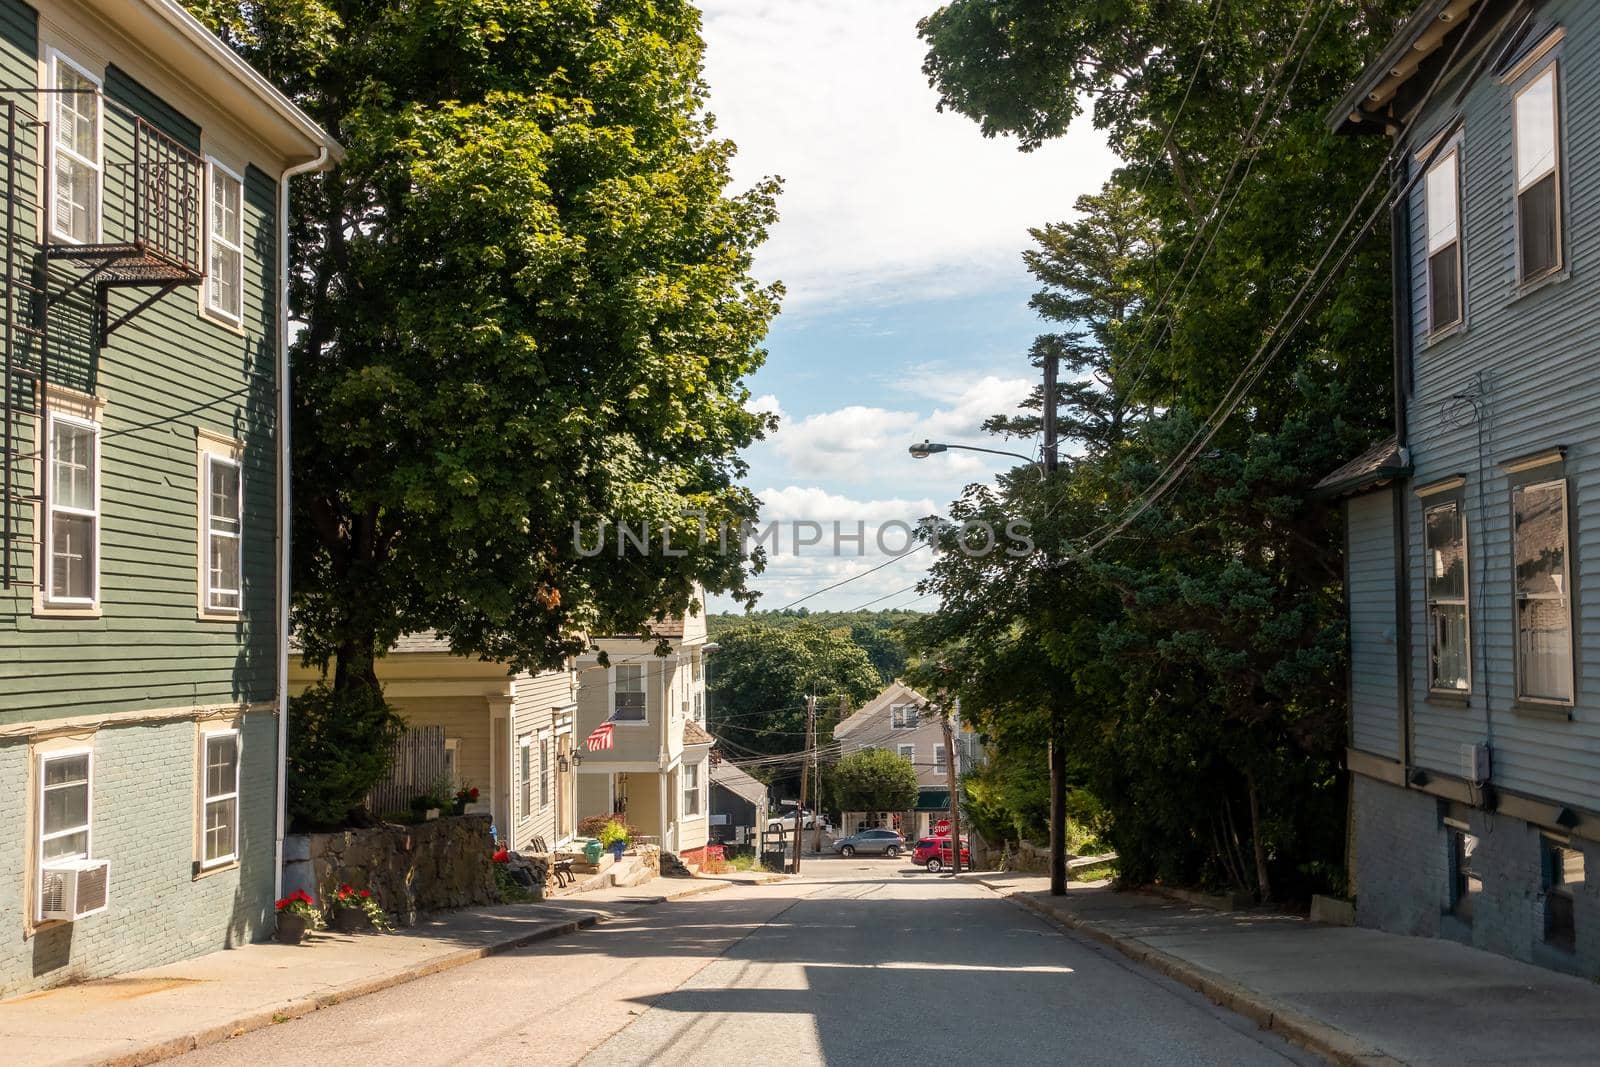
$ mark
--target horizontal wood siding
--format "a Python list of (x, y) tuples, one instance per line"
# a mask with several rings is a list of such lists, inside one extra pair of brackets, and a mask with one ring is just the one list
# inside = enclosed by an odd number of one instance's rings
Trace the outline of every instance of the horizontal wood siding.
[[(549, 734), (549, 804), (541, 804), (540, 785), (540, 731), (553, 731), (554, 708), (572, 703), (569, 676), (566, 671), (546, 671), (537, 675), (519, 674), (515, 680), (515, 693), (513, 705), (512, 758), (513, 801), (517, 812), (514, 843), (524, 847), (535, 835), (544, 838), (547, 844), (555, 841), (556, 788), (558, 777), (555, 761), (556, 747), (553, 732)], [(532, 737), (532, 755), (531, 810), (522, 810), (519, 741), (524, 735)]]
[(458, 740), (457, 763), (457, 776), (462, 786), (474, 786), (480, 789), (482, 803), (490, 802), (491, 762), (491, 717), (488, 703), (480, 698), (430, 698), (400, 697), (389, 700), (409, 728), (439, 726), (447, 739)]
[[(94, 392), (103, 398), (101, 524), (101, 618), (35, 618), (29, 586), (0, 594), (0, 724), (65, 715), (272, 699), (275, 679), (275, 320), (276, 286), (275, 182), (253, 167), (247, 176), (244, 204), (244, 329), (233, 329), (201, 317), (196, 286), (171, 292), (115, 332), (107, 349), (95, 351), (86, 301), (65, 301), (51, 312), (60, 333), (51, 342), (62, 362), (51, 372), (54, 381)], [(199, 520), (197, 435), (201, 428), (243, 441), (243, 613), (233, 622), (199, 620)], [(21, 47), (17, 0), (0, 0), (0, 77), (15, 85), (34, 82), (34, 46)], [(186, 119), (144, 87), (115, 74), (110, 80), (118, 98), (184, 136)], [(107, 108), (104, 137), (106, 162), (132, 159), (132, 126), (127, 118)], [(109, 296), (113, 320), (150, 295), (151, 290), (120, 289)], [(64, 285), (82, 268), (63, 265), (55, 284)], [(117, 238), (117, 220), (107, 211), (106, 237)], [(24, 579), (34, 580), (30, 559)]]
[(1399, 694), (1393, 490), (1384, 490), (1351, 498), (1348, 503), (1347, 594), (1350, 626), (1351, 686), (1351, 729), (1353, 746), (1371, 753), (1397, 759), (1401, 757), (1399, 738)]
[[(1462, 744), (1492, 742), (1494, 781), (1505, 788), (1600, 810), (1600, 570), (1600, 276), (1592, 266), (1600, 247), (1600, 94), (1600, 26), (1586, 2), (1564, 0), (1541, 7), (1544, 23), (1564, 25), (1568, 34), (1558, 50), (1563, 117), (1564, 245), (1571, 276), (1520, 296), (1514, 291), (1516, 264), (1512, 160), (1512, 87), (1485, 76), (1463, 99), (1462, 205), (1467, 317), (1465, 332), (1429, 344), (1426, 334), (1425, 224), (1421, 186), (1412, 194), (1411, 269), (1416, 354), (1409, 441), (1419, 485), (1457, 474), (1466, 476), (1464, 513), (1468, 526), (1474, 681), (1469, 708), (1429, 701), (1426, 689), (1427, 631), (1423, 594), (1422, 503), (1407, 493), (1415, 702), (1415, 763), (1458, 774)], [(1555, 445), (1566, 445), (1570, 493), (1577, 698), (1571, 721), (1515, 709), (1512, 567), (1510, 557), (1510, 485), (1499, 464)], [(1416, 127), (1422, 137), (1444, 122), (1455, 93), (1441, 93), (1443, 109)]]

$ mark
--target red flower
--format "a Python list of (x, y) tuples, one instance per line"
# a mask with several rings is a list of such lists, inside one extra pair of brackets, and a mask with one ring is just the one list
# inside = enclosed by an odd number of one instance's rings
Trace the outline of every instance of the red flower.
[(353, 888), (349, 885), (344, 885), (340, 887), (339, 893), (347, 895), (353, 892)]
[(476, 787), (470, 788), (470, 798), (475, 802), (479, 797), (479, 791)]
[(507, 863), (509, 860), (509, 851), (503, 848), (494, 853), (492, 860), (496, 863)]
[(371, 897), (370, 891), (364, 890), (360, 894), (361, 898), (366, 899)]

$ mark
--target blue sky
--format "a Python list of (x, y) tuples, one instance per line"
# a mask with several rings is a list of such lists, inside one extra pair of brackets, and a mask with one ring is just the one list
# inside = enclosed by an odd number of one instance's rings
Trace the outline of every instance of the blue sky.
[[(935, 112), (936, 95), (920, 71), (923, 50), (914, 26), (937, 0), (702, 0), (712, 110), (721, 133), (739, 144), (734, 183), (743, 187), (771, 173), (783, 177), (782, 220), (757, 258), (758, 276), (784, 281), (789, 294), (769, 336), (767, 365), (750, 381), (757, 409), (780, 412), (783, 422), (774, 437), (751, 450), (749, 484), (764, 501), (763, 520), (877, 525), (939, 512), (969, 481), (990, 479), (998, 466), (969, 452), (912, 460), (905, 448), (921, 438), (990, 445), (979, 428), (984, 417), (1014, 407), (1034, 381), (1025, 353), (1040, 325), (1025, 304), (1034, 287), (1020, 261), (1029, 226), (1069, 217), (1074, 198), (1098, 188), (1117, 161), (1088, 124), (1062, 141), (1026, 155), (1006, 141), (985, 140), (970, 119)], [(778, 607), (886, 560), (869, 537), (864, 554), (835, 555), (830, 539), (795, 556), (786, 542), (755, 582), (764, 607)], [(807, 602), (812, 609), (850, 609), (913, 584), (925, 569), (919, 554)], [(894, 607), (917, 599), (906, 591), (873, 606)]]

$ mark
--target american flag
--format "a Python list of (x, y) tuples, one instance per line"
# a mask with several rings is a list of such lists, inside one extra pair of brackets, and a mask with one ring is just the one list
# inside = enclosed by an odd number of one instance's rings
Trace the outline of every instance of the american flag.
[(586, 749), (591, 752), (611, 749), (613, 745), (614, 724), (608, 720), (602, 724), (588, 736), (585, 742)]

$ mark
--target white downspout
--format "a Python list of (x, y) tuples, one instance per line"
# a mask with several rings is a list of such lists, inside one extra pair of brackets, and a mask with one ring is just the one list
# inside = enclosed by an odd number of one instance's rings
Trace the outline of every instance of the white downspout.
[(331, 156), (325, 144), (314, 159), (284, 169), (278, 181), (278, 302), (276, 316), (278, 422), (278, 520), (277, 749), (274, 875), (274, 901), (283, 897), (284, 844), (286, 827), (286, 748), (287, 743), (289, 626), (291, 583), (291, 441), (291, 385), (288, 355), (289, 293), (289, 235), (290, 179), (300, 174), (323, 169)]

